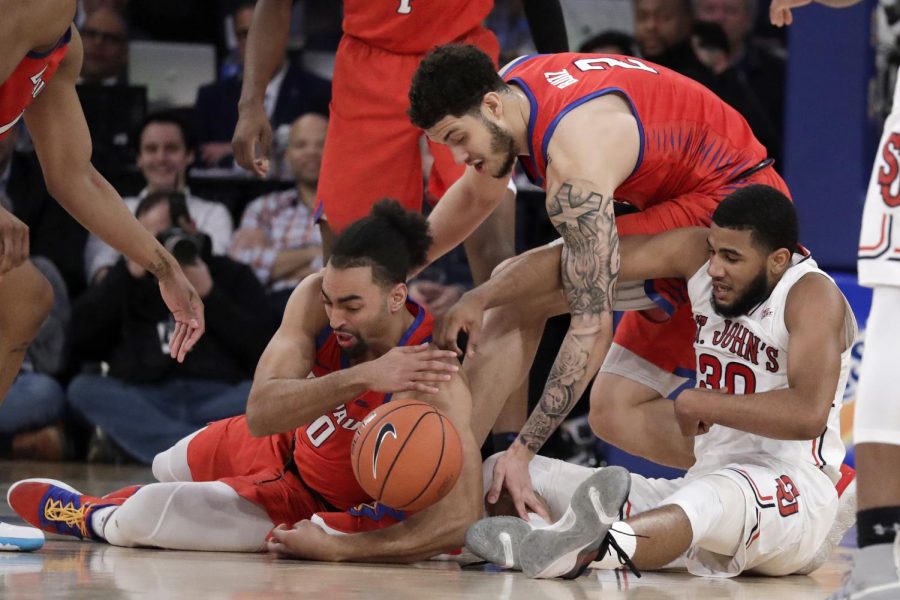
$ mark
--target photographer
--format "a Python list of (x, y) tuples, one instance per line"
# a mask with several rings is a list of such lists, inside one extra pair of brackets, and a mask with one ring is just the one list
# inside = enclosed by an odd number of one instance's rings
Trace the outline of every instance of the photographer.
[[(160, 192), (147, 195), (137, 207), (136, 218), (174, 254), (206, 305), (206, 334), (181, 365), (168, 359), (168, 345), (173, 329), (166, 310), (156, 291), (154, 280), (137, 264), (121, 257), (101, 282), (89, 289), (73, 308), (71, 335), (74, 355), (83, 361), (103, 361), (98, 372), (78, 375), (68, 388), (68, 398), (73, 408), (98, 430), (91, 446), (99, 445), (105, 435), (136, 460), (149, 464), (154, 455), (210, 421), (243, 413), (255, 364), (273, 332), (263, 289), (249, 268), (227, 257), (211, 255), (209, 237), (197, 231), (181, 193)], [(98, 453), (93, 446), (88, 455)]]

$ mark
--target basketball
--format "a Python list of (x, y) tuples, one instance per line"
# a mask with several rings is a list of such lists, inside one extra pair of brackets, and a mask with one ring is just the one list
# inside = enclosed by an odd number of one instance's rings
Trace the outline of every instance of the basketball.
[(377, 408), (366, 416), (356, 433), (351, 446), (351, 461), (354, 473), (363, 490), (375, 500), (398, 510), (417, 511), (437, 502), (451, 490), (458, 479), (462, 466), (462, 448), (458, 432), (450, 421), (442, 412), (430, 405), (416, 400), (399, 400), (389, 402)]

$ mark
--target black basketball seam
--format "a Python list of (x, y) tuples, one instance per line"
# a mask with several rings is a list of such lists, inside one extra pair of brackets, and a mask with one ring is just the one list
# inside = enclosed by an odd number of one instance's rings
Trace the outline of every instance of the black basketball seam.
[[(402, 453), (405, 447), (424, 418), (431, 414), (437, 414), (440, 416), (433, 408), (433, 407), (428, 406), (433, 409), (421, 415), (416, 422), (411, 428), (400, 448), (396, 452), (393, 460), (386, 473), (378, 495), (379, 500), (383, 495), (384, 489), (390, 477), (398, 458)], [(402, 508), (392, 506), (391, 508), (401, 509)]]
[(445, 418), (440, 412), (434, 411), (438, 415), (441, 428), (441, 450), (433, 471), (431, 476), (426, 485), (422, 489), (417, 496), (408, 502), (405, 506), (412, 504), (422, 496), (427, 491), (434, 480), (442, 462), (445, 451), (445, 441), (446, 437), (444, 423)]
[[(375, 421), (366, 425), (367, 429), (364, 436), (361, 437), (359, 441), (360, 447), (359, 452), (357, 452), (356, 462), (352, 466), (354, 473), (359, 474), (359, 460), (364, 444), (368, 437), (376, 428), (374, 425), (380, 422), (386, 417), (394, 412), (407, 406), (411, 406), (415, 404), (424, 404), (430, 408), (430, 405), (413, 399), (410, 404), (401, 404), (404, 400), (398, 400), (396, 405), (392, 407), (389, 411), (382, 415)], [(371, 411), (365, 416), (367, 416), (385, 404), (382, 404)]]

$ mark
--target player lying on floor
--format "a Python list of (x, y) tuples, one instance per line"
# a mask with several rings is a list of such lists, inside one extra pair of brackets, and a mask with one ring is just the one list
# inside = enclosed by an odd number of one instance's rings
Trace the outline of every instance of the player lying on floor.
[[(478, 522), (467, 534), (467, 548), (501, 565), (519, 566), (531, 577), (576, 577), (594, 560), (600, 568), (616, 568), (626, 563), (640, 569), (658, 569), (682, 557), (693, 574), (731, 576), (747, 571), (773, 576), (807, 570), (835, 523), (844, 448), (839, 435), (839, 409), (849, 369), (849, 351), (857, 330), (851, 309), (833, 281), (797, 245), (797, 222), (793, 205), (779, 191), (763, 186), (750, 186), (732, 194), (714, 211), (712, 229), (680, 229), (655, 236), (622, 237), (621, 280), (684, 277), (695, 320), (698, 387), (681, 392), (674, 402), (659, 398), (659, 410), (669, 409), (683, 435), (692, 439), (695, 461), (683, 479), (649, 480), (616, 467), (592, 471), (535, 459), (530, 467), (534, 484), (559, 511), (567, 496), (572, 499), (568, 509), (552, 527), (535, 529), (517, 517), (495, 517)], [(539, 265), (553, 265), (553, 261), (536, 261), (530, 266), (515, 263), (515, 285), (545, 286), (559, 279)], [(501, 296), (500, 277), (492, 284)]]
[[(46, 531), (127, 546), (250, 552), (266, 550), (266, 536), (277, 524), (298, 525), (290, 534), (283, 528), (275, 531), (273, 545), (283, 540), (299, 556), (324, 560), (406, 561), (425, 558), (462, 545), (466, 528), (481, 516), (481, 459), (470, 424), (471, 399), (452, 352), (429, 347), (433, 322), (425, 310), (407, 299), (407, 273), (423, 262), (431, 241), (424, 218), (391, 202), (381, 202), (370, 216), (355, 223), (335, 243), (333, 255), (323, 273), (306, 278), (291, 296), (282, 325), (268, 345), (256, 371), (246, 416), (215, 422), (155, 457), (152, 470), (159, 483), (127, 488), (99, 498), (83, 495), (59, 481), (25, 480), (12, 485), (7, 499), (14, 510), (28, 522)], [(438, 406), (454, 423), (463, 444), (463, 471), (454, 489), (441, 501), (392, 527), (351, 536), (331, 536), (308, 520), (312, 518), (332, 530), (354, 532), (395, 522), (404, 515), (381, 507), (347, 510), (371, 500), (358, 485), (350, 465), (350, 446), (355, 430), (368, 412), (390, 399), (412, 395)], [(483, 439), (491, 424), (477, 432)]]

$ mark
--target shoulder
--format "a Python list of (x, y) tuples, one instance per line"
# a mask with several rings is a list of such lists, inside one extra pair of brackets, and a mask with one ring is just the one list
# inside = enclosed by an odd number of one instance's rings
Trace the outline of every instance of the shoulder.
[(803, 323), (816, 324), (815, 326), (843, 324), (846, 307), (846, 302), (843, 295), (835, 283), (825, 275), (815, 272), (811, 272), (804, 275), (793, 284), (787, 295), (785, 302), (785, 325), (789, 331)]

